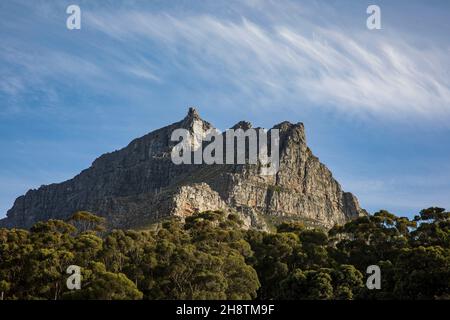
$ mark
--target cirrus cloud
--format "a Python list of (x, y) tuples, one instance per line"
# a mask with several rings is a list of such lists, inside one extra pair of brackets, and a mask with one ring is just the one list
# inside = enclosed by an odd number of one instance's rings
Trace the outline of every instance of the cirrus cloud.
[(88, 23), (99, 31), (120, 42), (141, 44), (144, 51), (147, 45), (160, 46), (162, 56), (179, 73), (191, 72), (205, 81), (230, 85), (236, 93), (248, 97), (264, 97), (258, 101), (258, 106), (271, 106), (284, 100), (300, 101), (317, 106), (323, 106), (343, 112), (364, 116), (368, 115), (396, 119), (408, 118), (425, 119), (450, 119), (450, 89), (448, 47), (436, 45), (425, 48), (405, 39), (393, 30), (376, 35), (363, 28), (359, 30), (347, 30), (334, 26), (315, 25), (313, 21), (284, 23), (282, 19), (271, 17), (269, 25), (250, 20), (244, 16), (232, 19), (215, 16), (211, 14), (181, 15), (158, 14), (146, 12), (122, 12), (88, 15)]

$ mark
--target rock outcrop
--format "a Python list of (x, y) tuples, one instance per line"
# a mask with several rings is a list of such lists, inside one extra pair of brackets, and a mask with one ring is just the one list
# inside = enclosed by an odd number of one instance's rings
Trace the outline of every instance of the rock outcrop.
[[(219, 209), (240, 214), (248, 227), (264, 228), (273, 220), (293, 219), (328, 228), (336, 224), (341, 224), (366, 212), (360, 208), (356, 198), (350, 193), (343, 192), (339, 184), (333, 177), (331, 172), (313, 155), (306, 142), (303, 123), (292, 124), (286, 121), (273, 127), (280, 130), (280, 167), (277, 174), (265, 176), (258, 174), (259, 166), (250, 164), (237, 165), (221, 164), (175, 165), (171, 160), (171, 151), (176, 142), (171, 141), (171, 133), (179, 127), (194, 132), (213, 128), (211, 124), (201, 119), (193, 107), (183, 120), (152, 132), (131, 142), (127, 147), (101, 156), (93, 162), (92, 166), (73, 178), (62, 183), (43, 186), (36, 190), (31, 190), (17, 199), (5, 218), (0, 221), (0, 226), (28, 228), (38, 221), (53, 219), (66, 219), (78, 210), (85, 210), (106, 217), (110, 228), (127, 228), (142, 227), (172, 215), (184, 217), (198, 211)], [(252, 125), (247, 122), (240, 122), (232, 128), (248, 128)]]

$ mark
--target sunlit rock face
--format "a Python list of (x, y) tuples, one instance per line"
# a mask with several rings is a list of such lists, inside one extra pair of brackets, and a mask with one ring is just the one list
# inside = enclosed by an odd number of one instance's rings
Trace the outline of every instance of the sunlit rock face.
[[(279, 130), (279, 143), (280, 167), (275, 175), (261, 175), (258, 165), (217, 164), (211, 165), (202, 164), (192, 165), (187, 164), (175, 165), (171, 159), (171, 149), (178, 143), (171, 140), (172, 132), (178, 128), (185, 128), (194, 134), (214, 128), (211, 124), (201, 119), (195, 109), (190, 108), (186, 117), (180, 121), (152, 132), (131, 142), (127, 147), (101, 156), (93, 162), (92, 166), (73, 178), (62, 183), (43, 186), (36, 190), (31, 190), (17, 199), (7, 214), (7, 218), (0, 220), (0, 226), (28, 228), (38, 221), (53, 219), (66, 219), (78, 210), (85, 210), (106, 217), (110, 228), (139, 228), (173, 215), (185, 217), (197, 211), (216, 210), (239, 213), (246, 227), (266, 229), (269, 221), (299, 220), (311, 225), (329, 228), (336, 224), (340, 224), (366, 213), (360, 207), (355, 196), (343, 191), (328, 169), (312, 153), (306, 143), (303, 123), (293, 124), (286, 121), (273, 127)], [(232, 128), (251, 129), (250, 123), (241, 121)]]

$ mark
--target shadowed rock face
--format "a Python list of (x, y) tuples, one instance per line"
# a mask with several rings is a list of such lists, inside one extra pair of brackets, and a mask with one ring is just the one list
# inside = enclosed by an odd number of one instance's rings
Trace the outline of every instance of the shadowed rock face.
[[(336, 224), (341, 224), (366, 212), (360, 208), (356, 198), (350, 193), (343, 192), (338, 182), (333, 178), (331, 173), (312, 153), (306, 143), (303, 123), (294, 124), (284, 122), (274, 127), (280, 130), (280, 169), (276, 175), (264, 176), (258, 174), (258, 165), (174, 165), (171, 160), (171, 149), (177, 142), (170, 141), (173, 130), (184, 127), (192, 132), (195, 128), (209, 129), (213, 126), (200, 118), (195, 109), (191, 108), (183, 120), (152, 132), (131, 142), (127, 147), (101, 156), (93, 162), (92, 166), (73, 178), (62, 183), (43, 186), (36, 190), (31, 190), (17, 199), (7, 214), (7, 218), (0, 220), (0, 226), (28, 228), (38, 221), (53, 219), (66, 219), (76, 211), (85, 210), (106, 217), (110, 228), (126, 228), (141, 227), (171, 215), (186, 216), (196, 211), (223, 209), (239, 213), (248, 227), (266, 228), (266, 218), (276, 218), (302, 220), (320, 226), (328, 228)], [(241, 122), (232, 127), (246, 129), (252, 126), (247, 122)]]

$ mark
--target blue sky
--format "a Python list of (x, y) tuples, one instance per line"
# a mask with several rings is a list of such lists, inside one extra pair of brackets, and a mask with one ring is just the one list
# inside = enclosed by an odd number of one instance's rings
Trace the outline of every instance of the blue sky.
[[(412, 216), (427, 206), (441, 206), (450, 209), (450, 12), (449, 1), (217, 1), (21, 1), (1, 0), (0, 8), (0, 217), (4, 216), (16, 197), (43, 184), (65, 181), (89, 166), (98, 155), (124, 147), (134, 138), (184, 117), (188, 106), (196, 106), (202, 117), (222, 130), (241, 120), (250, 120), (255, 126), (269, 127), (284, 120), (305, 123), (309, 144), (314, 152), (330, 169), (345, 189), (357, 195), (363, 207), (372, 212), (384, 208), (401, 215)], [(81, 7), (81, 30), (70, 31), (66, 27), (66, 7), (75, 3)], [(371, 3), (381, 7), (382, 30), (368, 30), (366, 8)]]

